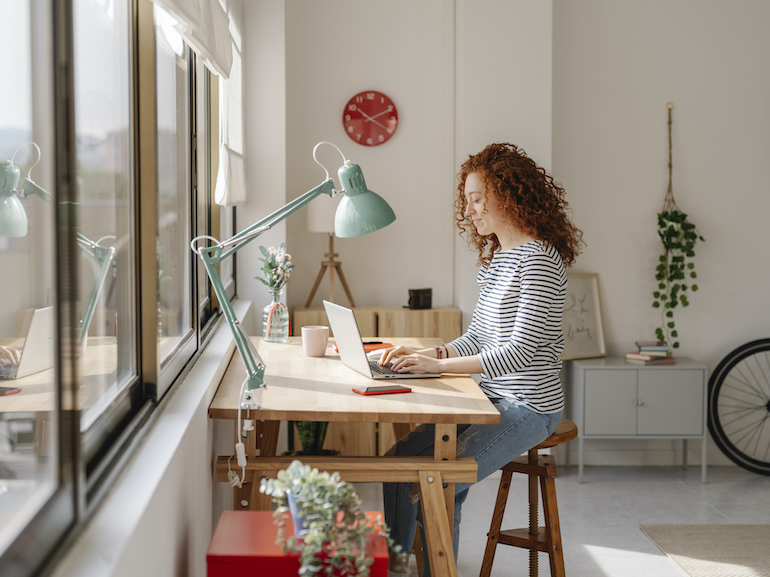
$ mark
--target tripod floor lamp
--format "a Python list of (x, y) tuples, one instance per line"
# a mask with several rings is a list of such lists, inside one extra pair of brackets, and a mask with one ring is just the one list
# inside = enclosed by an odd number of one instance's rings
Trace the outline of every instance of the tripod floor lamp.
[[(246, 409), (258, 409), (261, 390), (265, 387), (264, 377), (265, 367), (256, 350), (238, 322), (224, 288), (216, 266), (245, 245), (323, 193), (332, 197), (343, 195), (335, 212), (335, 234), (340, 237), (354, 237), (381, 229), (395, 220), (395, 214), (384, 199), (367, 188), (360, 166), (346, 159), (340, 149), (328, 142), (320, 142), (313, 149), (313, 158), (324, 170), (326, 174), (324, 182), (227, 240), (220, 241), (209, 236), (201, 236), (192, 240), (191, 249), (200, 256), (226, 319), (234, 336), (236, 346), (246, 368), (247, 376), (242, 387), (240, 406)], [(343, 165), (337, 170), (341, 189), (337, 191), (327, 169), (317, 160), (316, 152), (321, 143), (332, 146), (342, 155)], [(208, 246), (197, 246), (202, 241), (213, 243)]]

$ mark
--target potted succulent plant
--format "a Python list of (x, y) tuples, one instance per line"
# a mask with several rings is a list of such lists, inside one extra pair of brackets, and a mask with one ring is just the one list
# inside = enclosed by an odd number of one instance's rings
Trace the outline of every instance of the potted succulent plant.
[[(286, 469), (278, 472), (276, 479), (261, 479), (260, 491), (271, 496), (277, 507), (274, 514), (278, 528), (278, 542), (283, 545), (284, 551), (299, 554), (300, 574), (351, 575), (368, 576), (373, 559), (366, 557), (366, 539), (373, 533), (382, 534), (387, 540), (390, 551), (405, 558), (400, 547), (394, 544), (382, 517), (367, 518), (352, 484), (341, 480), (338, 473), (321, 472), (296, 460)], [(295, 529), (293, 536), (286, 537), (285, 525), (291, 515)]]

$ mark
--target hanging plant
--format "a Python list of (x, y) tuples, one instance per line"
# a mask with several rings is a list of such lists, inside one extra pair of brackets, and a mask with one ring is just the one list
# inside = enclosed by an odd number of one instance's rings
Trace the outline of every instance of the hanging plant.
[(654, 292), (653, 307), (661, 309), (661, 325), (656, 330), (657, 340), (666, 342), (671, 348), (679, 348), (678, 334), (674, 319), (674, 309), (680, 305), (684, 307), (689, 306), (689, 293), (698, 291), (696, 270), (692, 260), (695, 256), (695, 246), (697, 241), (704, 241), (693, 224), (688, 219), (688, 215), (680, 210), (674, 198), (672, 183), (672, 143), (671, 132), (673, 103), (668, 103), (669, 161), (669, 183), (662, 210), (658, 215), (658, 233), (663, 245), (663, 252), (660, 256), (656, 272), (657, 288)]

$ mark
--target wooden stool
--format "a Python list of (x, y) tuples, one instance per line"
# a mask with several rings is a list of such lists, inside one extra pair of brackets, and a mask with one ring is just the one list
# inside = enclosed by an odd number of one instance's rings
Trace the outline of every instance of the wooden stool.
[[(552, 577), (565, 577), (565, 572), (554, 480), (557, 472), (553, 455), (540, 456), (537, 451), (571, 441), (577, 436), (577, 425), (566, 419), (562, 419), (555, 432), (547, 439), (529, 451), (527, 457), (519, 457), (502, 468), (502, 474), (480, 575), (480, 577), (489, 577), (497, 545), (507, 545), (529, 549), (530, 553), (530, 577), (538, 577), (538, 552), (548, 552)], [(513, 472), (528, 474), (529, 480), (529, 528), (500, 531)], [(538, 477), (542, 491), (542, 498), (545, 521), (545, 527), (538, 527)]]

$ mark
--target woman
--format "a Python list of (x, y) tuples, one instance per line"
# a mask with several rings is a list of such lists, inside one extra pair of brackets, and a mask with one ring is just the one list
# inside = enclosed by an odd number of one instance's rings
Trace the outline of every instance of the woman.
[[(564, 400), (559, 377), (564, 340), (561, 325), (566, 287), (566, 268), (572, 265), (582, 246), (582, 233), (570, 222), (563, 189), (519, 148), (510, 144), (492, 144), (466, 161), (461, 168), (455, 207), (455, 221), (461, 232), (478, 253), (480, 269), (477, 280), (481, 291), (467, 332), (445, 346), (415, 351), (401, 346), (385, 350), (379, 363), (393, 363), (394, 370), (480, 374), (480, 387), (501, 413), (500, 425), (458, 425), (457, 455), (474, 457), (478, 464), (479, 481), (549, 437), (560, 421)], [(383, 488), (386, 521), (396, 544), (411, 552), (420, 506), (415, 509), (411, 483), (384, 483)], [(388, 453), (403, 456), (428, 456), (433, 454), (434, 426), (422, 424), (392, 447)], [(471, 484), (455, 485), (454, 554), (457, 560), (461, 508)], [(407, 573), (392, 554), (391, 574)], [(426, 560), (425, 575), (431, 575)]]

